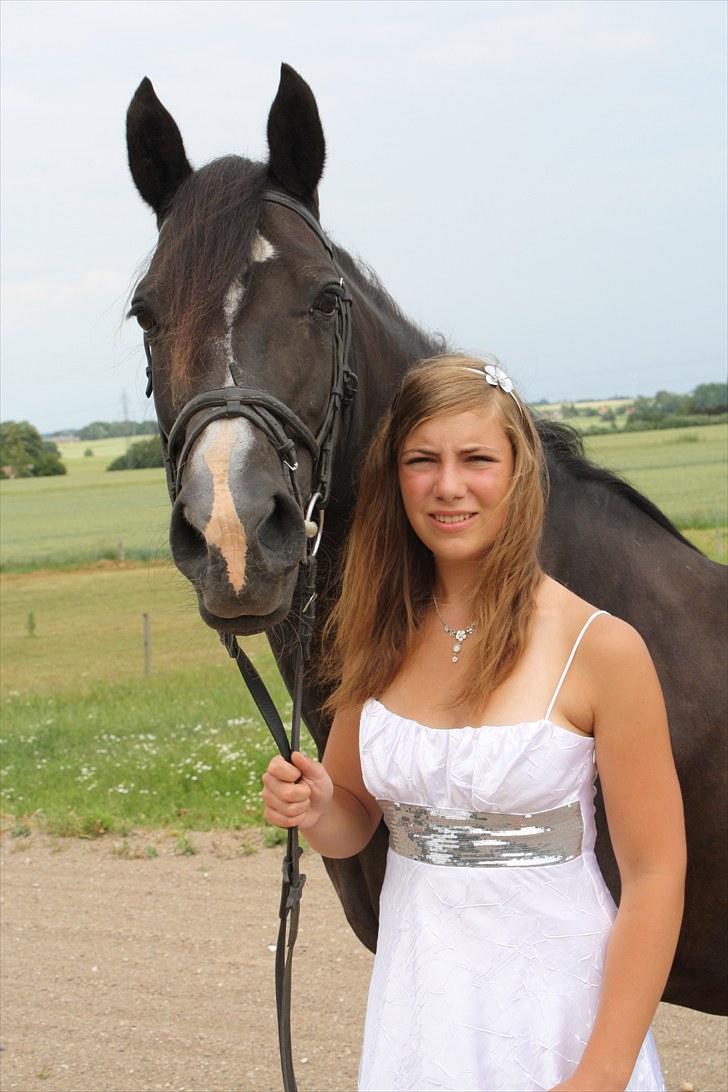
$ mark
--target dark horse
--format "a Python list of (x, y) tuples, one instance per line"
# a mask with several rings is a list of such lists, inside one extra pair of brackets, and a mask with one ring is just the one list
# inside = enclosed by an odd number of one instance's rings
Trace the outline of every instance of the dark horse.
[[(182, 405), (197, 393), (230, 385), (231, 360), (245, 385), (269, 392), (315, 432), (326, 409), (330, 386), (336, 283), (341, 272), (352, 300), (351, 362), (360, 383), (350, 421), (338, 439), (318, 573), (319, 628), (335, 595), (342, 548), (355, 494), (357, 467), (376, 422), (406, 369), (415, 361), (445, 348), (409, 322), (370, 272), (336, 247), (336, 272), (321, 241), (296, 211), (261, 199), (270, 189), (296, 199), (318, 219), (318, 190), (326, 148), (315, 99), (304, 81), (285, 64), (268, 120), (269, 161), (265, 164), (230, 155), (193, 171), (176, 124), (145, 78), (130, 104), (127, 130), (130, 170), (140, 194), (156, 213), (160, 237), (148, 270), (135, 289), (132, 311), (148, 337), (154, 359), (155, 403), (160, 423), (167, 432)], [(542, 551), (545, 571), (581, 596), (635, 625), (649, 645), (665, 692), (687, 819), (689, 859), (685, 917), (665, 1000), (711, 1012), (725, 1012), (725, 870), (720, 867), (726, 832), (722, 731), (727, 719), (723, 616), (726, 600), (726, 570), (694, 550), (654, 505), (613, 474), (586, 461), (576, 435), (556, 425), (540, 423), (552, 483)], [(304, 522), (285, 468), (269, 439), (252, 421), (240, 417), (209, 423), (189, 449), (171, 517), (170, 542), (175, 563), (196, 589), (201, 617), (220, 633), (250, 634), (265, 631), (287, 684), (291, 685), (293, 657), (289, 614), (305, 539)], [(376, 945), (378, 898), (383, 876), (387, 831), (382, 825), (369, 847), (355, 858), (325, 863), (354, 932), (372, 950)], [(320, 712), (323, 694), (310, 681), (305, 688), (303, 715), (321, 753), (330, 727)], [(600, 800), (598, 859), (615, 898), (619, 898), (619, 879)], [(312, 457), (300, 447), (298, 478), (305, 501), (311, 489)]]

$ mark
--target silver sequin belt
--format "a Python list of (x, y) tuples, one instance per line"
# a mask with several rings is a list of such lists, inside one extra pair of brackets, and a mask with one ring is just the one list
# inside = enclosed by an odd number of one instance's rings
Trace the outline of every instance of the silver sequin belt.
[(379, 800), (385, 822), (390, 832), (389, 845), (394, 852), (410, 859), (431, 864), (470, 867), (516, 867), (549, 865), (562, 863), (580, 856), (583, 836), (583, 823), (580, 805), (578, 801), (547, 811), (529, 814), (513, 814), (474, 812), (459, 809), (441, 808)]

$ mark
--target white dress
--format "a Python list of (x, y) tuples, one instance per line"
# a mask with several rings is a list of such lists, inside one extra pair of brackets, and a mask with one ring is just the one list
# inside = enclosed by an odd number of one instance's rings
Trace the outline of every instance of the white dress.
[[(413, 859), (389, 848), (380, 904), (379, 935), (369, 995), (359, 1079), (359, 1092), (380, 1092), (441, 1090), (490, 1092), (549, 1089), (572, 1074), (584, 1051), (597, 1011), (607, 942), (616, 909), (594, 856), (594, 740), (558, 726), (548, 718), (586, 625), (576, 642), (544, 719), (511, 725), (434, 729), (397, 715), (372, 698), (363, 707), (360, 726), (360, 755), (365, 786), (375, 799), (436, 808), (526, 816), (567, 805), (580, 808), (584, 835), (578, 855), (561, 863), (464, 867)], [(630, 1092), (652, 1092), (665, 1088), (652, 1035), (648, 1032), (627, 1087)]]

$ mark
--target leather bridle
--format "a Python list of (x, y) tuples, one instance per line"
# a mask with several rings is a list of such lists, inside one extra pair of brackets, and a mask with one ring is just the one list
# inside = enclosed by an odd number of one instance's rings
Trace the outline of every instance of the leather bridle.
[[(309, 451), (313, 461), (312, 482), (316, 482), (320, 499), (315, 506), (320, 510), (325, 509), (330, 489), (330, 463), (337, 436), (341, 410), (351, 403), (357, 387), (357, 377), (349, 367), (351, 297), (347, 294), (343, 278), (336, 268), (334, 248), (315, 218), (300, 202), (276, 191), (265, 191), (261, 200), (290, 209), (304, 220), (325, 248), (334, 266), (337, 309), (333, 349), (333, 376), (329, 398), (323, 419), (315, 435), (291, 409), (268, 392), (243, 386), (237, 361), (233, 358), (227, 364), (234, 384), (201, 392), (185, 403), (167, 434), (160, 422), (160, 432), (170, 498), (174, 502), (180, 490), (183, 471), (195, 441), (213, 420), (243, 416), (263, 432), (274, 447), (291, 477), (292, 490), (301, 507), (301, 500), (295, 477), (297, 468), (296, 443), (303, 444)], [(153, 379), (151, 342), (145, 333), (144, 344), (147, 361), (147, 398), (153, 393)]]
[[(332, 384), (324, 417), (315, 435), (288, 406), (266, 391), (243, 386), (237, 362), (233, 358), (227, 363), (234, 385), (204, 391), (190, 399), (182, 408), (168, 433), (159, 424), (168, 490), (173, 504), (181, 489), (184, 471), (195, 441), (213, 420), (244, 417), (259, 429), (276, 450), (304, 520), (306, 542), (295, 593), (298, 620), (290, 740), (277, 710), (260, 676), (233, 634), (220, 634), (221, 641), (238, 668), (283, 757), (290, 762), (291, 752), (299, 749), (304, 675), (310, 651), (316, 604), (316, 558), (323, 530), (324, 512), (330, 496), (332, 457), (345, 415), (349, 412), (357, 387), (357, 378), (349, 364), (351, 335), (350, 312), (352, 302), (336, 264), (334, 248), (310, 211), (297, 200), (275, 190), (266, 190), (261, 200), (292, 210), (309, 226), (327, 251), (336, 275), (336, 318), (333, 341)], [(297, 934), (301, 895), (305, 877), (299, 869), (298, 827), (288, 829), (287, 848), (283, 861), (283, 874), (275, 968), (276, 1001), (281, 1065), (285, 1092), (297, 1091), (292, 1058), (290, 1017), (292, 956)], [(306, 447), (312, 460), (311, 494), (304, 504), (296, 476), (298, 468), (297, 444)], [(144, 334), (148, 398), (153, 392), (152, 350), (148, 336)]]

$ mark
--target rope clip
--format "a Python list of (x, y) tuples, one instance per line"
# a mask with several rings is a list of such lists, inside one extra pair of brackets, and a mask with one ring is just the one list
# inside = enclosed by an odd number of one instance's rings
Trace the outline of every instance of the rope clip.
[(318, 522), (312, 518), (315, 507), (323, 498), (320, 492), (314, 493), (309, 502), (304, 519), (304, 527), (307, 540), (314, 540), (309, 552), (309, 558), (315, 557), (318, 551), (323, 533), (324, 519), (324, 511), (322, 508), (318, 514)]

